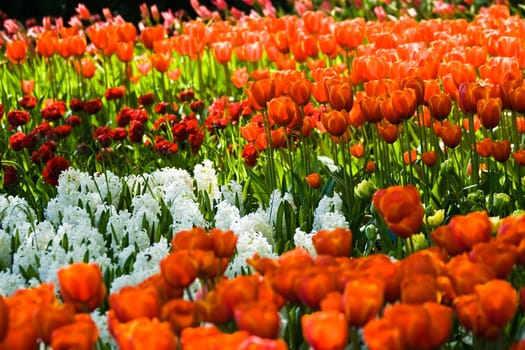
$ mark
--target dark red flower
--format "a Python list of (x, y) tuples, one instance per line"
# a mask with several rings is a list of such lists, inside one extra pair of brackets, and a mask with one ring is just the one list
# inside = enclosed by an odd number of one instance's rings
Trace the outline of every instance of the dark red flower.
[(18, 126), (24, 125), (29, 122), (30, 118), (30, 116), (29, 112), (20, 110), (14, 110), (7, 113), (7, 119), (10, 126), (14, 128)]
[(84, 102), (83, 111), (89, 114), (95, 114), (99, 112), (102, 108), (102, 102), (100, 98), (96, 98)]
[(119, 99), (123, 98), (123, 97), (125, 93), (125, 88), (124, 86), (120, 86), (118, 87), (111, 87), (106, 90), (104, 94), (104, 96), (108, 101), (113, 100)]
[(70, 115), (65, 121), (66, 124), (72, 127), (74, 127), (80, 125), (82, 122), (82, 118), (76, 115)]
[(66, 110), (66, 106), (64, 102), (62, 101), (56, 101), (43, 108), (41, 111), (41, 116), (46, 120), (53, 121), (62, 118)]
[(195, 95), (194, 91), (190, 89), (189, 89), (181, 92), (180, 92), (178, 96), (179, 100), (188, 102), (194, 99)]
[(4, 187), (6, 187), (15, 184), (18, 180), (18, 174), (16, 168), (13, 166), (9, 165), (4, 167)]
[(32, 130), (31, 129), (30, 135), (35, 137), (37, 136), (48, 139), (53, 137), (54, 135), (53, 128), (50, 123), (46, 121), (38, 125)]
[(18, 132), (10, 136), (9, 141), (9, 147), (15, 151), (19, 151), (23, 149), (24, 147), (24, 141), (27, 135), (22, 132)]
[(128, 132), (128, 136), (129, 136), (131, 142), (136, 143), (140, 143), (145, 132), (145, 128), (143, 123), (137, 120), (133, 119), (130, 124)]
[(35, 96), (30, 95), (26, 95), (26, 96), (19, 100), (19, 104), (22, 108), (27, 109), (32, 109), (36, 106), (37, 102), (37, 100)]
[(155, 147), (156, 151), (164, 155), (176, 153), (178, 149), (178, 147), (177, 143), (171, 142), (165, 139), (161, 138), (157, 140), (156, 139)]
[(247, 166), (252, 167), (256, 165), (258, 156), (257, 150), (254, 144), (252, 143), (248, 143), (244, 148), (242, 152), (242, 156), (244, 159)]
[(84, 109), (85, 102), (77, 98), (73, 98), (70, 102), (70, 108), (71, 110), (76, 112), (83, 111)]
[(205, 133), (203, 128), (199, 128), (196, 133), (194, 132), (189, 135), (188, 140), (191, 146), (191, 148), (194, 153), (198, 151), (204, 140), (205, 134)]
[(148, 93), (141, 95), (138, 99), (139, 105), (144, 106), (150, 105), (153, 104), (154, 100), (154, 94), (152, 93)]
[(42, 173), (44, 182), (45, 182), (54, 186), (58, 186), (58, 181), (60, 173), (65, 170), (69, 168), (70, 162), (63, 157), (59, 156), (51, 159), (46, 162), (46, 165)]
[(53, 130), (53, 131), (59, 139), (64, 138), (70, 134), (72, 129), (72, 127), (71, 126), (66, 124), (67, 125), (62, 125), (56, 126)]
[(117, 128), (110, 130), (109, 135), (110, 133), (111, 138), (116, 141), (120, 141), (125, 139), (127, 135), (127, 132), (125, 128), (121, 127), (117, 127)]
[(169, 105), (169, 103), (165, 102), (158, 102), (155, 107), (154, 110), (155, 112), (159, 114), (163, 114), (167, 112)]
[(54, 151), (55, 147), (54, 148), (53, 144), (46, 143), (38, 148), (38, 150), (34, 151), (31, 156), (32, 160), (33, 163), (38, 164), (45, 163), (54, 157), (55, 157)]
[(205, 106), (204, 103), (205, 102), (201, 100), (197, 100), (192, 102), (191, 102), (190, 106), (191, 110), (195, 113), (199, 113), (203, 111)]

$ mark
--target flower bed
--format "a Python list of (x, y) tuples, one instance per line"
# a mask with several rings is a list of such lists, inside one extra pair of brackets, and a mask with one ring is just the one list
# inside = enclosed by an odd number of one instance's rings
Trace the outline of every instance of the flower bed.
[(335, 10), (314, 11), (304, 2), (295, 3), (301, 16), (273, 14), (271, 3), (262, 1), (264, 16), (221, 7), (220, 14), (195, 6), (200, 18), (188, 21), (143, 5), (139, 28), (106, 10), (103, 19), (80, 5), (68, 25), (46, 17), (41, 25), (25, 28), (10, 20), (4, 32), (0, 116), (1, 163), (4, 187), (0, 197), (0, 341), (0, 349), (69, 348), (196, 348), (357, 349), (522, 348), (525, 247), (523, 177), (525, 120), (523, 116), (524, 21), (502, 4), (479, 9), (470, 19), (422, 18), (424, 7), (404, 7), (397, 18), (366, 20), (371, 14), (362, 9), (348, 20)]

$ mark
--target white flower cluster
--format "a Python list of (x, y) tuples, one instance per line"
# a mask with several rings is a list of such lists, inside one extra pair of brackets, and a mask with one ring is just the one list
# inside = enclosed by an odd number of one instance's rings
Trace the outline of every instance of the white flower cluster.
[(342, 211), (342, 198), (336, 193), (334, 193), (333, 197), (324, 196), (319, 202), (314, 214), (314, 219), (312, 231), (309, 233), (297, 228), (294, 236), (294, 242), (295, 246), (302, 247), (309, 251), (311, 255), (316, 255), (314, 247), (313, 248), (312, 238), (317, 232), (323, 229), (348, 228), (349, 225)]
[[(114, 277), (109, 291), (116, 292), (126, 285), (135, 285), (159, 271), (159, 261), (169, 253), (169, 235), (198, 226), (232, 230), (238, 237), (236, 255), (226, 271), (229, 277), (250, 271), (245, 261), (256, 253), (261, 256), (276, 257), (274, 246), (275, 226), (278, 222), (279, 208), (286, 204), (292, 211), (297, 209), (290, 193), (273, 192), (266, 208), (260, 206), (254, 211), (246, 213), (244, 207), (243, 186), (233, 181), (219, 187), (216, 172), (210, 161), (205, 161), (194, 168), (194, 178), (185, 170), (170, 168), (160, 169), (148, 174), (119, 177), (110, 172), (92, 175), (71, 168), (61, 173), (56, 196), (49, 201), (44, 212), (44, 221), (38, 221), (35, 212), (25, 200), (17, 197), (0, 195), (0, 294), (8, 295), (18, 289), (44, 282), (57, 283), (57, 271), (62, 267), (76, 261), (98, 262), (104, 273)], [(349, 226), (342, 213), (342, 199), (336, 194), (332, 197), (324, 197), (316, 208), (312, 232), (308, 233), (295, 229), (294, 243), (314, 253), (311, 238), (318, 230)], [(210, 201), (212, 213), (203, 213), (202, 192), (206, 192)]]

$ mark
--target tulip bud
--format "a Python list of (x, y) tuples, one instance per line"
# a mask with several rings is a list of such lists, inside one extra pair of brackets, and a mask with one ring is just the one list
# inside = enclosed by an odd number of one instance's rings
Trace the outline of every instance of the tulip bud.
[(356, 187), (355, 192), (358, 197), (365, 200), (369, 200), (377, 189), (373, 181), (367, 180), (362, 180)]

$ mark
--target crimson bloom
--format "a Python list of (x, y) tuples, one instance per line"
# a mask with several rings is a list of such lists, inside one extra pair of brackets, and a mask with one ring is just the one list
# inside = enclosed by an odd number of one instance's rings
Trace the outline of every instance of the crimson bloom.
[(59, 156), (51, 159), (46, 162), (46, 166), (42, 172), (44, 181), (45, 182), (54, 186), (58, 186), (58, 181), (60, 173), (65, 170), (69, 168), (70, 162), (64, 157)]

